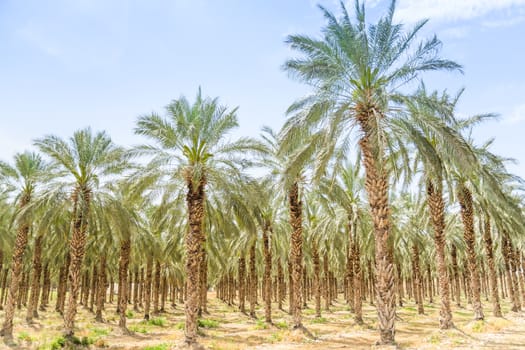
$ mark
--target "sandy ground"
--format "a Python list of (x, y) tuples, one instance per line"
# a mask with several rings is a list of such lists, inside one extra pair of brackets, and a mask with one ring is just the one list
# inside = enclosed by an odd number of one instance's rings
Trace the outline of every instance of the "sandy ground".
[[(334, 304), (329, 311), (323, 311), (322, 319), (316, 319), (312, 308), (304, 309), (304, 324), (315, 338), (306, 337), (302, 332), (290, 330), (291, 317), (285, 312), (276, 309), (274, 304), (273, 317), (274, 324), (269, 326), (260, 320), (254, 320), (219, 301), (210, 293), (209, 314), (204, 316), (207, 328), (201, 328), (200, 343), (210, 349), (371, 349), (378, 338), (376, 327), (376, 316), (374, 307), (365, 302), (363, 311), (365, 324), (361, 326), (355, 324), (347, 306), (341, 301)], [(525, 349), (525, 313), (510, 313), (508, 304), (503, 304), (504, 318), (491, 318), (490, 303), (484, 301), (486, 321), (472, 321), (472, 314), (469, 308), (453, 308), (455, 329), (444, 331), (438, 330), (438, 304), (426, 305), (426, 315), (417, 315), (413, 303), (407, 303), (405, 307), (398, 309), (398, 320), (396, 324), (396, 339), (400, 349)], [(167, 312), (153, 317), (153, 321), (145, 323), (140, 312), (130, 311), (127, 323), (133, 335), (123, 335), (117, 327), (118, 317), (115, 312), (115, 305), (107, 304), (105, 312), (106, 323), (95, 323), (93, 314), (81, 306), (79, 310), (76, 335), (80, 338), (85, 337), (91, 344), (90, 348), (167, 350), (181, 343), (183, 336), (184, 315), (182, 305), (169, 306)], [(22, 309), (16, 316), (14, 333), (16, 345), (9, 346), (0, 342), (0, 349), (51, 349), (54, 341), (61, 336), (62, 320), (55, 312), (43, 312), (33, 325), (28, 325), (22, 320), (25, 313)], [(265, 315), (261, 304), (256, 313), (261, 318)], [(4, 313), (0, 311), (0, 321)]]

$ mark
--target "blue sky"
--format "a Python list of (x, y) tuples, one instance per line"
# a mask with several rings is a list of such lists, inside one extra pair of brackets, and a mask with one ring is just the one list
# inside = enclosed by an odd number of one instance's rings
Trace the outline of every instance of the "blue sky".
[[(239, 106), (240, 128), (236, 134), (257, 136), (262, 125), (279, 128), (285, 119), (284, 111), (293, 100), (307, 93), (307, 88), (289, 79), (281, 69), (284, 60), (293, 55), (283, 42), (287, 34), (302, 33), (317, 35), (324, 22), (316, 1), (304, 0), (220, 0), (152, 0), (148, 1), (100, 0), (0, 0), (0, 158), (9, 159), (15, 152), (30, 148), (34, 138), (51, 133), (66, 137), (75, 130), (87, 126), (108, 131), (117, 143), (129, 146), (143, 141), (131, 131), (138, 115), (161, 110), (172, 99), (183, 95), (193, 98), (199, 85), (207, 96), (220, 96), (222, 102), (230, 106)], [(525, 128), (525, 0), (399, 0), (397, 18), (409, 24), (426, 17), (431, 19), (424, 32), (428, 35), (436, 33), (443, 42), (443, 56), (454, 59), (465, 66), (465, 74), (440, 73), (427, 76), (424, 81), (429, 89), (449, 89), (452, 93), (461, 87), (467, 87), (458, 110), (463, 115), (491, 112), (500, 113), (500, 120), (481, 126), (474, 134), (479, 142), (496, 136), (493, 152), (520, 160), (520, 165), (509, 168), (525, 178), (524, 132)], [(386, 0), (368, 0), (369, 14), (373, 18), (385, 8)], [(327, 8), (337, 9), (335, 0), (318, 1)]]

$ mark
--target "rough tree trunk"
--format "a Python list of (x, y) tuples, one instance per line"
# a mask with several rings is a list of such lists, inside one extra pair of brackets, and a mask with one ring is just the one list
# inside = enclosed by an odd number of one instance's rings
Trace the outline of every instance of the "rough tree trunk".
[(292, 309), (293, 321), (293, 329), (303, 328), (302, 321), (302, 263), (303, 257), (302, 246), (303, 242), (302, 223), (302, 203), (300, 198), (299, 187), (297, 183), (294, 183), (291, 187), (289, 191), (290, 222), (292, 227), (291, 244), (291, 249), (290, 253), (291, 257), (293, 287), (293, 305)]
[(464, 186), (459, 187), (458, 196), (461, 208), (461, 215), (464, 226), (464, 240), (466, 245), (467, 259), (468, 260), (469, 280), (472, 291), (472, 303), (474, 311), (474, 320), (483, 320), (484, 316), (480, 296), (480, 280), (476, 255), (475, 248), (475, 237), (473, 220), (474, 220), (472, 197), (470, 190)]
[(390, 231), (390, 211), (388, 195), (389, 189), (387, 171), (384, 167), (385, 161), (381, 157), (382, 151), (379, 146), (374, 144), (375, 136), (373, 123), (376, 119), (377, 109), (373, 105), (359, 104), (356, 108), (357, 119), (363, 133), (359, 143), (363, 155), (365, 171), (365, 185), (374, 225), (376, 275), (377, 279), (376, 288), (376, 299), (379, 325), (380, 339), (378, 343), (384, 345), (395, 344), (395, 280), (392, 256), (389, 251), (388, 242)]
[(64, 314), (64, 336), (70, 340), (74, 334), (74, 322), (77, 311), (78, 295), (80, 284), (82, 264), (85, 251), (86, 239), (86, 235), (88, 227), (88, 218), (91, 195), (91, 190), (86, 187), (77, 187), (72, 195), (74, 219), (73, 226), (73, 231), (70, 243), (70, 247), (69, 251), (71, 260), (69, 270), (69, 280), (71, 286), (68, 301), (67, 308)]
[(33, 264), (31, 293), (27, 310), (26, 319), (27, 323), (31, 323), (33, 318), (38, 318), (38, 301), (40, 293), (40, 283), (42, 267), (42, 248), (43, 234), (39, 234), (35, 239), (35, 243), (33, 257)]
[(496, 273), (494, 257), (493, 252), (493, 246), (491, 234), (491, 230), (490, 217), (486, 214), (484, 222), (484, 230), (483, 235), (487, 257), (487, 261), (489, 272), (489, 276), (491, 300), (493, 307), (493, 315), (496, 317), (502, 317), (502, 315), (498, 292), (497, 277)]
[(433, 182), (429, 179), (427, 182), (427, 190), (428, 202), (435, 234), (434, 235), (434, 240), (436, 249), (437, 265), (439, 288), (439, 293), (441, 302), (440, 315), (440, 329), (449, 329), (453, 327), (452, 315), (450, 305), (450, 289), (445, 254), (445, 238), (444, 234), (445, 222), (445, 209), (442, 192), (442, 183), (438, 183), (435, 187)]
[(238, 273), (239, 287), (239, 311), (242, 313), (246, 313), (245, 307), (246, 293), (245, 283), (246, 277), (246, 264), (245, 257), (241, 256), (239, 259)]
[[(6, 341), (10, 342), (13, 338), (13, 321), (19, 288), (21, 283), (21, 278), (23, 263), (23, 257), (28, 242), (29, 224), (24, 222), (23, 221), (18, 228), (12, 259), (11, 270), (12, 268), (11, 278), (4, 315), (4, 322), (1, 330), (0, 335), (4, 337)], [(25, 195), (20, 198), (19, 207), (23, 208), (28, 205), (31, 199), (29, 195)]]
[(272, 323), (272, 319), (271, 315), (272, 313), (271, 309), (272, 283), (271, 279), (272, 259), (270, 248), (269, 237), (272, 232), (272, 227), (270, 223), (266, 223), (263, 232), (263, 250), (265, 267), (264, 272), (264, 281), (265, 293), (264, 297), (265, 301), (265, 321), (268, 323)]
[[(128, 293), (127, 288), (128, 285), (127, 280), (128, 270), (130, 257), (131, 245), (130, 239), (129, 238), (122, 241), (120, 249), (119, 266), (119, 283), (118, 287), (122, 296), (118, 301), (119, 303), (119, 326), (122, 331), (127, 332), (126, 322), (126, 318), (127, 298), (125, 297)], [(136, 270), (135, 276), (139, 275), (137, 270)], [(136, 299), (136, 290), (135, 292), (135, 301)], [(135, 303), (136, 306), (136, 300)]]
[(187, 295), (185, 303), (185, 343), (189, 346), (194, 346), (197, 342), (197, 329), (198, 325), (197, 320), (199, 306), (200, 302), (199, 276), (200, 260), (202, 249), (201, 245), (203, 232), (202, 233), (204, 214), (205, 192), (206, 179), (202, 176), (200, 182), (196, 184), (193, 183), (193, 173), (189, 170), (186, 176), (187, 188), (187, 194), (186, 198), (188, 211), (188, 220), (190, 228), (186, 234), (186, 281)]
[(320, 268), (320, 260), (318, 248), (317, 243), (313, 241), (312, 255), (314, 274), (314, 291), (315, 307), (316, 317), (321, 318), (321, 291)]

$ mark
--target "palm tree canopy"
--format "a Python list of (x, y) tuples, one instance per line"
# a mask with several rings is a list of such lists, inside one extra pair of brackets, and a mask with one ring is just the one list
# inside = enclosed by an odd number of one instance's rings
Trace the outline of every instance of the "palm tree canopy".
[(14, 164), (12, 165), (2, 161), (0, 161), (0, 182), (5, 186), (4, 190), (9, 191), (18, 190), (20, 194), (27, 195), (31, 195), (35, 188), (36, 183), (44, 179), (45, 176), (49, 176), (50, 167), (37, 153), (27, 151), (23, 153), (17, 153), (14, 157)]
[(182, 171), (186, 177), (190, 172), (195, 184), (205, 172), (208, 177), (214, 177), (214, 168), (221, 167), (231, 170), (237, 169), (237, 164), (246, 165), (247, 161), (242, 153), (260, 148), (257, 142), (249, 138), (241, 138), (232, 142), (225, 142), (226, 136), (238, 126), (237, 113), (237, 108), (229, 109), (219, 103), (218, 98), (203, 97), (200, 88), (193, 105), (183, 96), (171, 102), (166, 108), (166, 118), (154, 113), (139, 117), (135, 131), (138, 135), (143, 135), (155, 142), (157, 146), (148, 145), (137, 147), (132, 151), (134, 155), (151, 155), (155, 157), (149, 165), (154, 168), (167, 165), (176, 167), (173, 176)]
[[(421, 42), (416, 41), (418, 34), (427, 21), (418, 22), (413, 28), (406, 30), (403, 24), (394, 23), (395, 1), (391, 2), (388, 12), (374, 24), (367, 24), (364, 4), (355, 0), (355, 19), (351, 19), (345, 5), (341, 3), (342, 16), (338, 18), (324, 7), (319, 6), (328, 23), (322, 29), (323, 37), (318, 39), (303, 35), (290, 35), (286, 41), (292, 49), (300, 53), (301, 57), (288, 60), (283, 67), (292, 76), (310, 85), (313, 89), (313, 93), (291, 105), (287, 112), (293, 115), (284, 127), (284, 145), (313, 131), (310, 146), (319, 149), (316, 170), (318, 177), (322, 174), (332, 156), (347, 153), (351, 144), (351, 131), (357, 122), (371, 134), (370, 139), (378, 159), (384, 157), (383, 152), (394, 144), (395, 133), (391, 133), (390, 119), (400, 118), (403, 109), (401, 88), (419, 77), (420, 73), (438, 70), (461, 70), (461, 66), (450, 60), (442, 59), (439, 55), (441, 43), (436, 36)], [(358, 120), (365, 110), (368, 116), (367, 120)]]
[(116, 146), (106, 132), (101, 132), (93, 133), (89, 127), (75, 132), (71, 138), (67, 141), (53, 135), (49, 135), (35, 141), (35, 145), (44, 153), (48, 155), (57, 164), (60, 170), (56, 177), (62, 177), (73, 176), (76, 184), (83, 186), (99, 186), (101, 177), (109, 176), (120, 173), (128, 167), (128, 158), (123, 148)]

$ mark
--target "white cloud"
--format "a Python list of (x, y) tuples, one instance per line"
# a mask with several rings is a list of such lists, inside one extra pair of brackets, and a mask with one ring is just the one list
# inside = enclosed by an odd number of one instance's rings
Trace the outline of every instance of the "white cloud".
[(510, 27), (525, 21), (525, 15), (519, 15), (514, 17), (505, 19), (495, 20), (486, 21), (482, 22), (483, 26), (491, 28), (504, 27)]
[(461, 39), (467, 37), (470, 31), (470, 28), (466, 26), (459, 26), (455, 27), (449, 27), (439, 32), (440, 36), (447, 37), (455, 39)]
[(452, 21), (467, 20), (484, 16), (491, 13), (519, 6), (525, 6), (525, 0), (401, 0), (398, 5), (396, 17), (405, 22), (414, 22), (421, 19), (430, 18), (434, 21)]
[(509, 124), (516, 124), (525, 121), (525, 104), (523, 104), (515, 107), (507, 118), (505, 118), (505, 122)]

